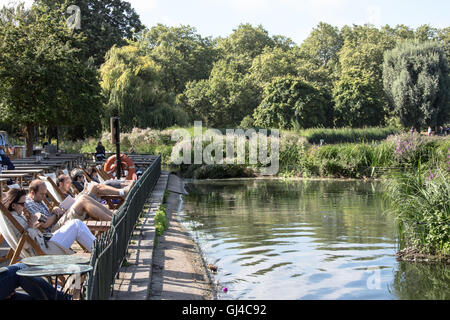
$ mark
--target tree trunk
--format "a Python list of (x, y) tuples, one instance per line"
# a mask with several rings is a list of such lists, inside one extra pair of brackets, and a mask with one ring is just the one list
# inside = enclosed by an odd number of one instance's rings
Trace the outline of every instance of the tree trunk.
[(29, 157), (33, 155), (34, 134), (34, 125), (32, 124), (27, 124), (26, 129), (26, 156)]

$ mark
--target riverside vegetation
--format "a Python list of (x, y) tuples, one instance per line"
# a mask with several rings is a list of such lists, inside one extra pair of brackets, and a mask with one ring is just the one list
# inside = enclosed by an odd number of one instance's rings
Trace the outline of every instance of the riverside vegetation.
[[(399, 258), (410, 260), (415, 259), (445, 261), (450, 261), (450, 185), (449, 181), (450, 137), (424, 136), (417, 133), (402, 133), (392, 128), (371, 128), (367, 129), (314, 129), (295, 131), (280, 131), (280, 166), (279, 177), (304, 177), (349, 178), (383, 178), (386, 182), (386, 199), (389, 209), (396, 217), (401, 245), (405, 249), (398, 254)], [(164, 165), (171, 165), (171, 153), (175, 142), (170, 140), (174, 128), (161, 131), (149, 129), (135, 129), (130, 133), (121, 134), (121, 146), (123, 151), (156, 154), (161, 153)], [(255, 176), (258, 166), (242, 165), (182, 165), (177, 167), (185, 177), (200, 179), (216, 178), (245, 177)], [(88, 140), (64, 144), (67, 152), (94, 152), (98, 140), (92, 138)], [(115, 150), (110, 143), (109, 133), (104, 133), (100, 139), (108, 150)], [(318, 145), (319, 136), (325, 141), (325, 145)], [(192, 133), (194, 128), (186, 128)], [(248, 152), (248, 142), (245, 150)]]

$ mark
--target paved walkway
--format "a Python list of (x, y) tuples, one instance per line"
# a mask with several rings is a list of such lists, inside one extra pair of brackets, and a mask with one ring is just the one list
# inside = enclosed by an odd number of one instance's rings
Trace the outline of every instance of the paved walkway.
[[(128, 266), (122, 268), (118, 279), (116, 280), (112, 300), (188, 300), (213, 299), (213, 294), (207, 273), (195, 242), (191, 239), (188, 233), (183, 230), (176, 217), (181, 201), (180, 193), (185, 193), (182, 180), (173, 175), (169, 176), (167, 172), (163, 172), (149, 200), (150, 208), (140, 225), (134, 232), (129, 249)], [(164, 193), (166, 189), (174, 191), (168, 194), (166, 210), (169, 227), (162, 236), (158, 238), (156, 248), (154, 248), (156, 236), (154, 225), (154, 216), (163, 199)]]
[[(183, 230), (180, 224), (176, 221), (175, 216), (181, 203), (180, 194), (170, 192), (167, 202), (167, 218), (169, 222), (169, 227), (162, 236), (158, 238), (158, 244), (155, 250), (153, 265), (153, 270), (150, 300), (195, 300), (212, 299), (213, 295), (208, 277), (196, 244), (190, 237), (188, 233)], [(177, 181), (175, 176), (171, 176), (171, 183)]]
[(129, 256), (127, 259), (127, 266), (122, 267), (119, 274), (119, 279), (116, 278), (112, 300), (144, 300), (148, 299), (152, 274), (153, 252), (155, 236), (154, 217), (156, 212), (163, 200), (164, 193), (166, 189), (168, 180), (168, 172), (162, 172), (160, 177), (148, 202), (149, 206), (149, 210), (145, 216), (141, 221), (141, 225), (137, 227), (134, 233), (128, 249)]

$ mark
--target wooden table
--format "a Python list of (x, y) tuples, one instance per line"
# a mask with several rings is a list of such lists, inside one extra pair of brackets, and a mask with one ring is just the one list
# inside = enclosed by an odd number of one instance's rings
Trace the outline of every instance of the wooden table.
[(18, 168), (20, 169), (10, 170), (3, 170), (2, 173), (7, 174), (22, 173), (26, 173), (30, 174), (36, 179), (38, 175), (43, 173), (45, 171), (42, 169), (27, 169), (27, 170)]
[(23, 178), (26, 177), (30, 177), (31, 175), (27, 173), (16, 173), (12, 174), (12, 173), (5, 174), (1, 173), (0, 176), (0, 178), (8, 178), (17, 180), (18, 178), (20, 183), (19, 184), (21, 188), (23, 185)]
[(15, 165), (16, 170), (34, 170), (41, 169), (45, 172), (56, 171), (54, 166), (48, 165), (23, 165), (17, 164), (19, 165)]

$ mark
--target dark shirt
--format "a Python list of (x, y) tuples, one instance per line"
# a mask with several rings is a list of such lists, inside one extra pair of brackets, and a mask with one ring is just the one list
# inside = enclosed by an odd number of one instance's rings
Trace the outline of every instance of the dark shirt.
[(79, 192), (82, 192), (84, 189), (84, 184), (78, 181), (74, 181), (76, 182), (73, 182), (73, 184)]
[(96, 149), (96, 154), (105, 154), (105, 147), (103, 146), (97, 146)]

